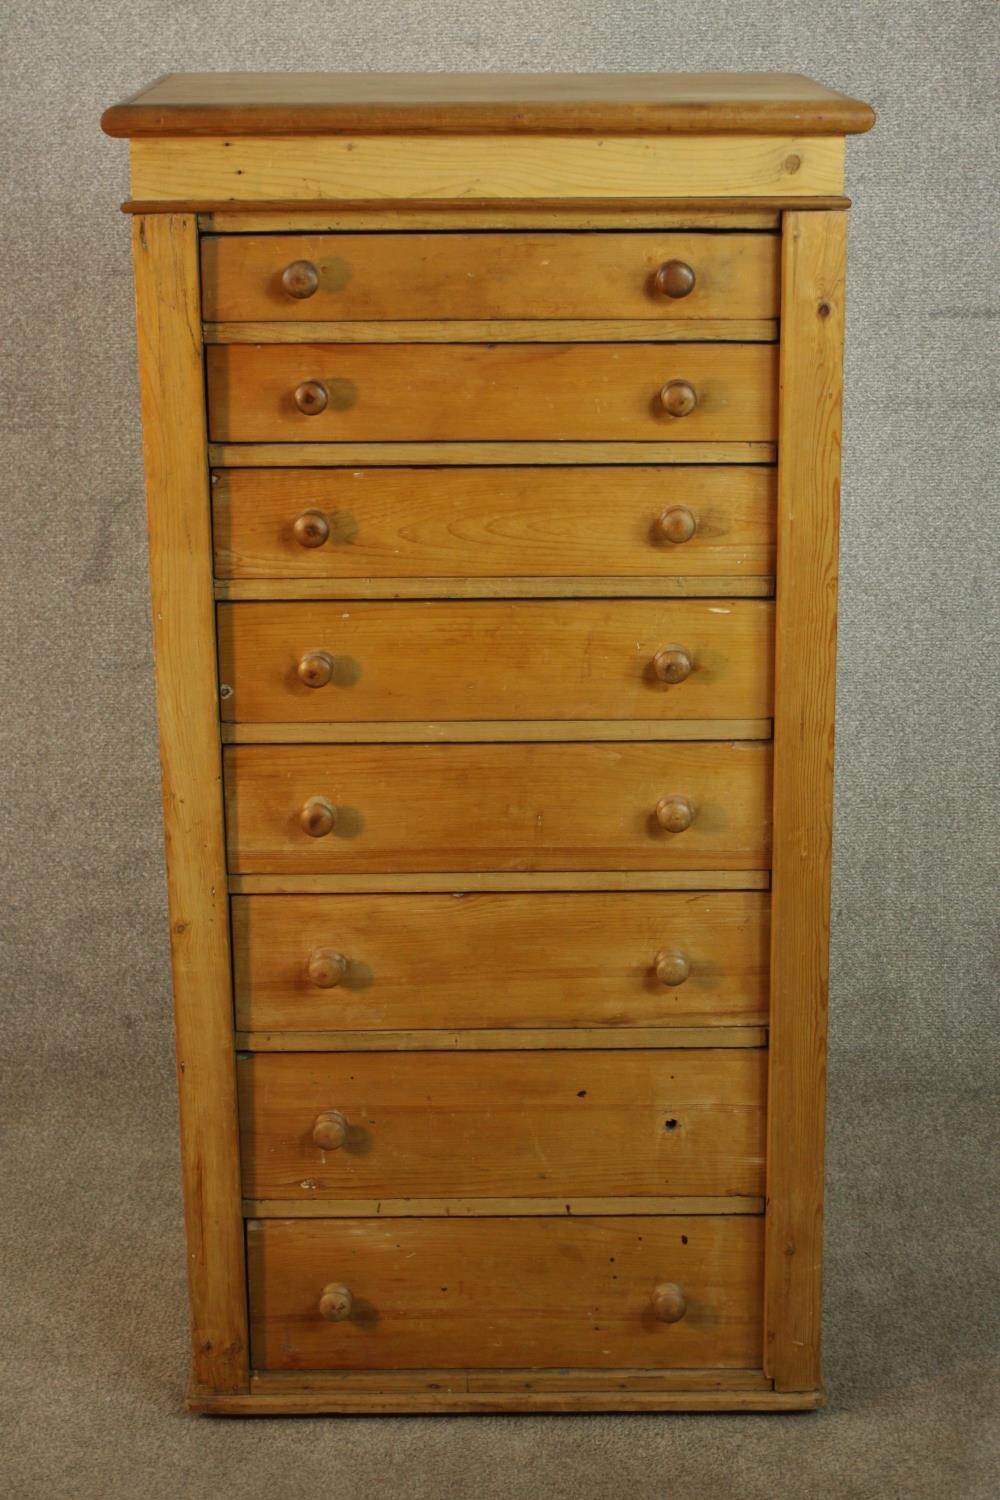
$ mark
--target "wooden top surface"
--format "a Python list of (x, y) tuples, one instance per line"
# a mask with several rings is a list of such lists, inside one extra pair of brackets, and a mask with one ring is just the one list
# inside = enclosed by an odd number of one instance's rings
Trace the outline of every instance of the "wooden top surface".
[(800, 75), (775, 73), (680, 73), (516, 74), (490, 73), (219, 73), (168, 74), (103, 114), (102, 127), (111, 136), (260, 135), (399, 133), (712, 133), (835, 135), (867, 131), (875, 121), (872, 108)]

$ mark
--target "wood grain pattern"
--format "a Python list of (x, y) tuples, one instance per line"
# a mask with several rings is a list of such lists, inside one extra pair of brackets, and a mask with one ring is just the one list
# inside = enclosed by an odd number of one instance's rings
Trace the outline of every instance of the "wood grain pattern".
[[(210, 436), (214, 442), (358, 442), (585, 439), (694, 442), (724, 440), (769, 441), (776, 437), (777, 349), (769, 345), (397, 345), (349, 345), (295, 344), (266, 346), (218, 345), (206, 348)], [(697, 406), (688, 416), (670, 416), (659, 403), (659, 390), (674, 379), (690, 381), (698, 392)], [(307, 415), (295, 404), (294, 391), (307, 382), (320, 383), (330, 395), (324, 409)]]
[[(766, 1020), (768, 897), (760, 893), (646, 893), (433, 896), (342, 896), (233, 898), (232, 909), (236, 1025), (244, 1031), (392, 1031), (405, 1028), (594, 1027), (706, 1026)], [(306, 972), (309, 953), (325, 944), (343, 952), (349, 965), (343, 982), (331, 990), (317, 989)], [(654, 955), (667, 945), (686, 952), (692, 969), (684, 984), (668, 991), (655, 976)]]
[(836, 215), (789, 215), (783, 233), (781, 409), (781, 463), (779, 469), (779, 586), (777, 608), (772, 974), (772, 1042), (770, 1082), (767, 1249), (765, 1293), (765, 1367), (779, 1389), (805, 1389), (819, 1384), (826, 1042), (836, 636), (836, 615), (846, 220)]
[[(742, 201), (728, 198), (679, 201), (650, 198), (613, 202), (603, 200), (535, 201), (527, 205), (426, 200), (406, 204), (313, 202), (298, 200), (243, 206), (233, 202), (200, 209), (197, 222), (203, 233), (269, 233), (278, 225), (284, 232), (313, 233), (370, 231), (515, 230), (688, 230), (702, 232), (715, 229), (778, 232), (782, 210), (796, 208), (847, 209), (850, 200), (843, 198), (780, 199), (780, 209), (760, 199)], [(122, 205), (124, 212), (136, 212), (140, 205), (133, 200)], [(149, 207), (161, 211), (167, 206), (162, 201)], [(188, 204), (188, 212), (199, 206)]]
[[(554, 1052), (258, 1053), (238, 1058), (243, 1193), (251, 1198), (308, 1200), (418, 1196), (607, 1196), (760, 1194), (764, 1183), (764, 1053), (750, 1048), (675, 1051)], [(346, 1143), (338, 1150), (316, 1146), (312, 1132), (318, 1115), (333, 1109), (347, 1120)]]
[[(561, 744), (385, 746), (228, 746), (225, 753), (230, 872), (246, 874), (565, 870), (760, 869), (769, 865), (770, 747), (762, 742), (697, 744)], [(340, 811), (337, 829), (327, 838), (308, 838), (299, 827), (299, 810), (313, 796), (327, 797)], [(653, 812), (661, 797), (682, 791), (697, 810), (693, 826), (681, 835), (664, 832), (657, 824)]]
[(655, 1391), (771, 1391), (771, 1382), (758, 1370), (618, 1370), (410, 1370), (402, 1372), (382, 1371), (285, 1371), (251, 1372), (251, 1391), (261, 1394), (298, 1391), (330, 1394), (356, 1392), (390, 1393), (488, 1391), (534, 1392)]
[(770, 442), (576, 442), (562, 440), (554, 442), (446, 442), (390, 443), (292, 442), (210, 443), (209, 460), (215, 468), (274, 468), (379, 467), (463, 465), (491, 466), (528, 465), (635, 465), (639, 464), (722, 465), (775, 464), (778, 446)]
[(215, 647), (198, 290), (197, 237), (194, 220), (163, 217), (134, 221), (133, 242), (151, 580), (165, 839), (169, 855), (167, 872), (191, 1317), (192, 1377), (195, 1391), (237, 1392), (248, 1388), (245, 1286), (236, 1130), (226, 884), (215, 669)]
[(783, 1392), (735, 1388), (650, 1391), (617, 1388), (612, 1380), (607, 1391), (490, 1391), (480, 1387), (467, 1391), (429, 1391), (404, 1393), (301, 1391), (292, 1385), (287, 1391), (261, 1391), (242, 1396), (205, 1397), (192, 1394), (187, 1402), (190, 1411), (200, 1414), (254, 1416), (345, 1414), (362, 1415), (472, 1413), (519, 1414), (605, 1412), (772, 1412), (813, 1411), (827, 1404), (824, 1390)]
[[(418, 1368), (441, 1367), (519, 1368), (540, 1366), (698, 1368), (753, 1367), (760, 1359), (761, 1220), (743, 1217), (696, 1218), (550, 1219), (250, 1222), (248, 1233), (254, 1363), (258, 1369)], [(334, 1271), (353, 1291), (362, 1308), (350, 1322), (328, 1326), (314, 1311), (319, 1288)], [(682, 1322), (665, 1326), (652, 1317), (650, 1301), (654, 1284), (667, 1275), (686, 1286), (692, 1307)]]
[(534, 577), (458, 578), (429, 577), (419, 578), (256, 579), (218, 580), (214, 586), (215, 597), (220, 600), (266, 601), (359, 599), (596, 598), (699, 598), (717, 596), (732, 598), (773, 598), (774, 575), (701, 577), (663, 575), (651, 577), (647, 575), (630, 579), (598, 577), (578, 578), (543, 576)]
[[(778, 240), (768, 234), (566, 233), (387, 233), (380, 234), (207, 236), (202, 241), (203, 316), (210, 322), (434, 319), (648, 319), (659, 325), (701, 319), (775, 319), (778, 311)], [(679, 300), (658, 292), (653, 280), (659, 267), (674, 258), (690, 264), (696, 280), (690, 293)], [(319, 286), (306, 298), (291, 297), (281, 281), (284, 268), (300, 259), (315, 267)]]
[(482, 891), (510, 892), (650, 890), (768, 890), (770, 882), (770, 868), (735, 870), (682, 869), (678, 870), (614, 870), (555, 872), (466, 871), (374, 874), (324, 873), (230, 874), (229, 887), (232, 894), (307, 894), (448, 893)]
[(629, 1047), (656, 1049), (693, 1048), (765, 1047), (768, 1033), (764, 1025), (737, 1025), (726, 1022), (689, 1027), (666, 1024), (612, 1029), (606, 1025), (523, 1029), (417, 1029), (402, 1031), (350, 1031), (336, 1030), (236, 1031), (234, 1038), (236, 1047), (241, 1051), (316, 1052), (416, 1051), (601, 1050)]
[[(706, 601), (521, 601), (223, 604), (218, 607), (219, 673), (230, 691), (222, 699), (222, 718), (246, 722), (296, 721), (302, 724), (391, 720), (654, 718), (658, 719), (759, 718), (771, 715), (773, 609), (769, 602), (717, 599)], [(682, 681), (663, 681), (664, 649), (682, 645), (691, 669)]]
[[(229, 469), (214, 473), (212, 489), (216, 574), (224, 579), (438, 579), (437, 586), (450, 588), (468, 579), (569, 578), (600, 577), (618, 592), (627, 581), (671, 576), (743, 578), (774, 575), (775, 470), (763, 467), (615, 467), (571, 467), (375, 469)], [(294, 538), (295, 518), (313, 507), (329, 518), (330, 535), (321, 547), (305, 548)], [(691, 510), (696, 528), (689, 540), (675, 545), (665, 539), (658, 522), (666, 509), (682, 505)]]
[(822, 1405), (819, 1356), (822, 1171), (844, 253), (843, 132), (871, 126), (869, 107), (790, 77), (461, 76), (188, 76), (161, 81), (105, 118), (132, 146), (138, 312), (194, 1353), (191, 1407), (216, 1412), (780, 1410)]
[(131, 190), (134, 200), (190, 201), (217, 207), (231, 201), (243, 204), (273, 200), (483, 200), (681, 198), (772, 198), (841, 194), (844, 186), (844, 141), (840, 137), (791, 134), (733, 137), (722, 148), (712, 135), (621, 137), (522, 136), (498, 134), (485, 138), (451, 133), (447, 138), (377, 136), (280, 138), (264, 137), (138, 138), (131, 143)]
[(205, 323), (205, 344), (360, 343), (520, 343), (713, 342), (740, 343), (777, 341), (778, 319), (711, 319), (664, 321), (637, 318), (629, 320), (484, 320), (295, 322), (291, 321)]
[(317, 134), (346, 131), (412, 133), (471, 131), (692, 131), (801, 130), (840, 133), (868, 130), (875, 119), (870, 107), (799, 74), (710, 72), (706, 73), (373, 73), (323, 72), (267, 73), (169, 73), (105, 112), (101, 125), (108, 134)]
[[(721, 740), (770, 739), (772, 720), (768, 719), (613, 720), (461, 721), (371, 721), (361, 724), (320, 722), (309, 724), (309, 743), (450, 743), (540, 741)], [(265, 724), (222, 724), (223, 743), (300, 743), (303, 738), (302, 724), (291, 721), (270, 721)]]
[(628, 1198), (618, 1195), (602, 1198), (562, 1197), (497, 1198), (471, 1198), (339, 1199), (244, 1199), (244, 1214), (249, 1218), (341, 1219), (462, 1218), (641, 1216), (675, 1216), (762, 1215), (766, 1209), (763, 1196), (685, 1196)]

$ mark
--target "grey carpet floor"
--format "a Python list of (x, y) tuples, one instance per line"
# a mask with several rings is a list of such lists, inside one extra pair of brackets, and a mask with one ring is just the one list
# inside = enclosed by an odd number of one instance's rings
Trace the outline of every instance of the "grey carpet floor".
[(873, 1071), (866, 1058), (835, 1053), (831, 1082), (826, 1347), (829, 1407), (821, 1413), (779, 1416), (631, 1415), (240, 1419), (191, 1417), (183, 1409), (186, 1316), (175, 1135), (163, 1083), (142, 1062), (126, 1077), (50, 1064), (5, 1080), (4, 1223), (0, 1297), (0, 1380), (3, 1389), (0, 1473), (18, 1500), (124, 1500), (250, 1497), (437, 1500), (452, 1496), (523, 1500), (621, 1496), (634, 1500), (778, 1500), (782, 1497), (867, 1500), (993, 1500), (1000, 1491), (1000, 1369), (995, 1340), (998, 1230), (993, 1069), (972, 1058), (961, 1092), (939, 1086), (937, 1068)]

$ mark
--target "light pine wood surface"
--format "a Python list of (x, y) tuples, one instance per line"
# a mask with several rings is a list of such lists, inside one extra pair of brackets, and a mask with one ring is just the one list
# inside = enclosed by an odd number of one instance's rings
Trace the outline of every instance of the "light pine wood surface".
[[(770, 441), (776, 437), (777, 349), (769, 345), (468, 345), (289, 345), (217, 345), (206, 348), (210, 437), (215, 442), (353, 442), (594, 440), (691, 442), (723, 440)], [(661, 392), (681, 381), (691, 386), (696, 404), (686, 415), (673, 415), (663, 408)], [(322, 390), (322, 409), (308, 414), (296, 405), (297, 393), (311, 386)]]
[(806, 135), (738, 136), (721, 143), (712, 135), (583, 138), (579, 137), (497, 135), (486, 138), (456, 134), (448, 138), (379, 136), (280, 138), (135, 138), (131, 144), (132, 198), (139, 201), (190, 202), (214, 209), (234, 201), (244, 204), (296, 200), (417, 201), (424, 198), (523, 201), (542, 199), (712, 198), (728, 194), (754, 200), (843, 192), (845, 143), (836, 136)]
[(374, 874), (330, 873), (274, 873), (263, 875), (230, 873), (229, 887), (232, 894), (311, 894), (430, 893), (586, 891), (677, 891), (768, 890), (770, 883), (770, 867), (757, 869), (727, 870), (686, 869), (668, 870), (522, 871), (466, 871)]
[[(374, 1221), (252, 1221), (248, 1227), (254, 1363), (257, 1369), (296, 1369), (465, 1367), (700, 1368), (755, 1368), (760, 1358), (761, 1219), (741, 1217), (563, 1219), (559, 1218)], [(349, 1320), (330, 1325), (315, 1310), (322, 1288), (334, 1275), (354, 1292), (355, 1312)], [(689, 1312), (678, 1323), (659, 1323), (650, 1306), (656, 1285), (669, 1279), (685, 1287)]]
[(765, 718), (772, 712), (771, 653), (773, 607), (764, 601), (715, 599), (704, 601), (517, 601), (222, 604), (218, 609), (219, 671), (227, 690), (221, 704), (223, 719), (263, 723), (429, 719), (640, 719)]
[(243, 1396), (221, 1396), (210, 1398), (191, 1393), (187, 1407), (196, 1414), (259, 1416), (340, 1414), (347, 1415), (401, 1415), (455, 1413), (520, 1413), (743, 1412), (813, 1411), (826, 1405), (825, 1390), (784, 1392), (737, 1389), (703, 1390), (695, 1383), (692, 1389), (646, 1391), (621, 1388), (612, 1378), (606, 1390), (596, 1386), (588, 1391), (492, 1391), (478, 1383), (475, 1390), (403, 1392), (299, 1391), (293, 1388), (281, 1391), (262, 1389)]
[(675, 1216), (762, 1215), (766, 1209), (764, 1197), (735, 1195), (698, 1197), (684, 1196), (630, 1198), (617, 1194), (602, 1198), (555, 1197), (497, 1198), (447, 1198), (309, 1199), (245, 1199), (243, 1205), (245, 1216), (256, 1219), (325, 1219), (486, 1218), (525, 1217)]
[(238, 1050), (252, 1052), (498, 1051), (513, 1050), (567, 1051), (586, 1050), (704, 1048), (763, 1048), (767, 1042), (767, 1026), (735, 1024), (722, 1017), (707, 1025), (681, 1027), (673, 1024), (621, 1027), (572, 1025), (559, 1027), (378, 1030), (312, 1030), (236, 1031), (235, 1040)]
[(777, 342), (778, 319), (737, 319), (661, 320), (636, 318), (575, 320), (538, 319), (506, 320), (345, 321), (335, 322), (275, 321), (214, 322), (204, 324), (205, 344), (362, 343), (596, 343)]
[[(766, 1019), (768, 896), (760, 892), (666, 893), (623, 893), (272, 897), (233, 898), (232, 907), (236, 1026), (244, 1031), (392, 1031), (402, 1029), (602, 1026), (626, 1033), (635, 1027), (740, 1025)], [(327, 948), (345, 955), (345, 974), (331, 987), (318, 987), (308, 971), (311, 954)], [(675, 949), (687, 955), (691, 972), (680, 985), (665, 986), (656, 975), (656, 954)]]
[(297, 136), (356, 130), (423, 135), (476, 129), (481, 131), (674, 133), (699, 132), (707, 126), (724, 134), (802, 129), (838, 135), (870, 129), (875, 117), (870, 107), (800, 74), (711, 72), (693, 73), (512, 73), (502, 72), (446, 73), (360, 72), (191, 72), (166, 74), (103, 114), (102, 127), (113, 135), (291, 134)]
[[(196, 213), (199, 227), (203, 233), (273, 233), (277, 227), (288, 233), (362, 232), (367, 231), (414, 232), (470, 230), (644, 230), (698, 232), (721, 229), (778, 232), (783, 209), (847, 209), (849, 199), (781, 199), (781, 210), (759, 200), (703, 199), (669, 202), (649, 197), (623, 202), (594, 199), (536, 201), (530, 205), (488, 204), (435, 200), (399, 204), (383, 203), (289, 201), (283, 204), (223, 205)], [(135, 212), (138, 205), (134, 202), (123, 204), (125, 211)]]
[[(410, 743), (531, 742), (535, 741), (724, 740), (771, 739), (772, 720), (768, 719), (587, 720), (373, 721), (357, 723), (310, 722), (308, 733), (309, 743)], [(292, 721), (270, 721), (266, 723), (221, 723), (223, 743), (300, 743), (303, 737), (303, 723)]]
[(765, 1288), (765, 1366), (779, 1390), (802, 1389), (819, 1384), (827, 1004), (835, 694), (836, 621), (846, 220), (838, 215), (789, 215), (784, 225), (781, 382), (781, 455), (778, 497), (779, 582), (776, 628), (778, 698), (775, 715), (774, 839), (767, 1249)]
[(553, 442), (518, 441), (476, 442), (287, 442), (209, 443), (209, 459), (215, 468), (277, 468), (378, 467), (462, 465), (489, 466), (526, 465), (634, 465), (639, 464), (718, 465), (775, 464), (778, 450), (774, 442), (698, 442), (690, 441), (594, 442), (561, 440)]
[[(561, 233), (485, 233), (387, 233), (379, 235), (209, 236), (202, 240), (203, 317), (212, 322), (410, 319), (451, 321), (465, 319), (648, 319), (659, 323), (704, 319), (775, 319), (778, 311), (778, 240), (769, 234)], [(675, 297), (657, 286), (659, 268), (676, 261), (691, 267), (692, 289)], [(315, 289), (306, 296), (291, 294), (283, 282), (289, 267), (304, 262), (315, 276)]]
[[(769, 865), (770, 746), (762, 742), (374, 746), (227, 746), (225, 753), (230, 872), (239, 874), (396, 873), (442, 871), (751, 870)], [(658, 803), (676, 794), (689, 800), (693, 821), (683, 833), (665, 830), (655, 817)], [(335, 824), (327, 835), (313, 836), (303, 830), (300, 816), (313, 798), (327, 802)]]
[(221, 1412), (808, 1410), (823, 1403), (819, 1350), (836, 573), (845, 251), (844, 132), (871, 126), (869, 107), (788, 76), (655, 78), (191, 75), (165, 79), (106, 115), (106, 129), (132, 138), (134, 244), (192, 1321), (192, 1409)]
[(724, 1389), (749, 1392), (770, 1391), (770, 1383), (760, 1370), (655, 1370), (617, 1368), (613, 1370), (549, 1369), (498, 1370), (318, 1371), (254, 1371), (251, 1377), (251, 1389), (257, 1393), (287, 1393), (294, 1388), (318, 1394), (388, 1391), (402, 1393), (437, 1392), (498, 1392), (541, 1393), (613, 1391), (676, 1392), (717, 1392)]
[[(290, 580), (321, 579), (437, 579), (437, 586), (450, 592), (471, 577), (512, 581), (550, 575), (584, 585), (597, 574), (618, 592), (629, 592), (629, 581), (679, 576), (732, 578), (773, 576), (775, 471), (767, 467), (679, 468), (653, 465), (633, 468), (576, 467), (373, 469), (228, 469), (214, 473), (212, 489), (216, 574), (221, 578)], [(695, 529), (684, 541), (672, 542), (664, 531), (664, 517), (689, 512)], [(309, 533), (303, 546), (295, 529), (300, 516), (319, 512), (318, 532)]]
[(193, 219), (161, 216), (133, 221), (133, 246), (149, 536), (149, 557), (165, 837), (169, 855), (167, 870), (190, 1304), (193, 1389), (219, 1393), (245, 1391), (248, 1377), (245, 1284), (232, 1042), (231, 987), (211, 567), (196, 228)]
[[(755, 1195), (763, 1191), (764, 1084), (767, 1057), (759, 1049), (677, 1050), (666, 1055), (639, 1051), (391, 1053), (257, 1053), (238, 1060), (244, 1195), (252, 1198), (309, 1200), (388, 1197), (551, 1196), (554, 1190), (570, 1196)], [(328, 1150), (314, 1138), (316, 1121), (329, 1109), (347, 1121), (345, 1143)]]

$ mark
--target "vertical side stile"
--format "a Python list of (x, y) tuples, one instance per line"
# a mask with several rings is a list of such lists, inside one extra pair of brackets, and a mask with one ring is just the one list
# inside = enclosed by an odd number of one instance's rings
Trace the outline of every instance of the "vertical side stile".
[(836, 624), (846, 214), (806, 210), (783, 215), (779, 431), (773, 827), (771, 996), (764, 1313), (764, 1364), (778, 1391), (810, 1390), (819, 1386), (830, 872), (834, 738)]
[(246, 1288), (240, 1197), (215, 632), (196, 217), (192, 215), (155, 214), (134, 219), (133, 242), (148, 519), (150, 570), (174, 995), (181, 1138), (192, 1324), (192, 1394), (248, 1391)]

